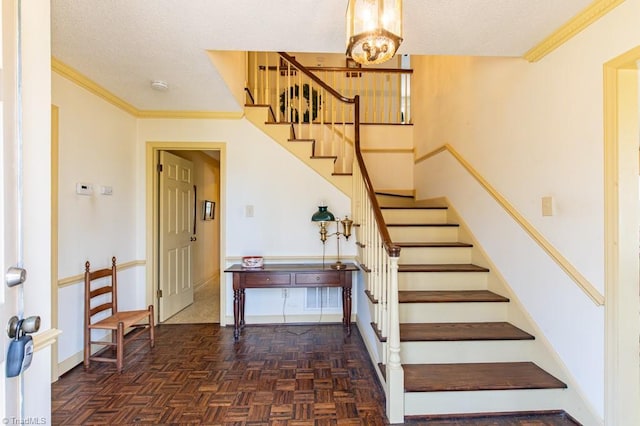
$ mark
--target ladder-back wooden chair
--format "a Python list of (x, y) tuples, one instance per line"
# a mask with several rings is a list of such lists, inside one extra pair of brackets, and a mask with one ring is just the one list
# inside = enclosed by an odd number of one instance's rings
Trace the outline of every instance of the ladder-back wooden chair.
[[(85, 262), (84, 282), (85, 286), (84, 331), (84, 365), (85, 369), (90, 367), (90, 361), (111, 362), (116, 364), (118, 372), (122, 372), (124, 360), (125, 331), (131, 328), (135, 328), (132, 335), (127, 337), (127, 343), (140, 333), (148, 330), (149, 334), (150, 348), (154, 347), (155, 340), (154, 329), (154, 313), (153, 306), (149, 305), (147, 310), (123, 311), (118, 311), (117, 304), (117, 283), (116, 258), (113, 256), (111, 268), (90, 271), (90, 261)], [(91, 350), (92, 344), (111, 347), (116, 353), (116, 358), (103, 356), (105, 348), (92, 355)], [(111, 331), (111, 342), (103, 340), (92, 340), (92, 330), (104, 330)], [(107, 312), (108, 316), (98, 314)]]

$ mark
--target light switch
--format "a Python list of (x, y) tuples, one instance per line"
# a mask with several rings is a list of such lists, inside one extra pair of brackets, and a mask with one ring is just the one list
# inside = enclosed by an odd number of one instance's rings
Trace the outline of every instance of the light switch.
[(254, 217), (254, 206), (252, 205), (246, 205), (245, 208), (245, 216), (248, 217)]
[(542, 215), (545, 216), (553, 216), (554, 214), (554, 202), (553, 197), (549, 196), (544, 196), (546, 197), (542, 197)]
[(113, 190), (112, 186), (101, 186), (101, 194), (104, 195), (111, 195), (113, 194)]

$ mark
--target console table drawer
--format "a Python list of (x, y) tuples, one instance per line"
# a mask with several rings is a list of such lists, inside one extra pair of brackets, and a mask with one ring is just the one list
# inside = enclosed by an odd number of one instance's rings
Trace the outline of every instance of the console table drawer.
[(334, 284), (339, 286), (341, 282), (339, 273), (335, 272), (319, 272), (317, 273), (296, 273), (295, 284), (304, 285), (317, 285), (315, 284), (330, 285)]
[(280, 274), (276, 273), (259, 273), (253, 273), (245, 274), (244, 278), (246, 286), (262, 286), (285, 285), (291, 285), (291, 274), (285, 273)]

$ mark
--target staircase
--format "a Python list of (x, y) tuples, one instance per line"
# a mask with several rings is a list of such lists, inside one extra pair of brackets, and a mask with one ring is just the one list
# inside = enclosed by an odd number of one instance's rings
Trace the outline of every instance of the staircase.
[[(411, 197), (375, 194), (360, 148), (360, 98), (347, 99), (325, 84), (289, 55), (280, 53), (287, 66), (270, 67), (269, 62), (257, 69), (288, 79), (282, 87), (277, 79), (274, 94), (291, 84), (291, 75), (297, 75), (299, 87), (322, 87), (318, 121), (281, 122), (277, 103), (256, 104), (251, 96), (245, 110), (246, 118), (351, 198), (358, 250), (358, 260), (364, 272), (362, 281), (368, 301), (369, 312), (358, 311), (358, 322), (374, 364), (378, 363), (380, 379), (385, 390), (387, 417), (395, 423), (418, 418), (464, 417), (494, 413), (569, 413), (585, 424), (594, 424), (595, 416), (560, 360), (500, 275), (491, 268), (491, 263), (453, 209), (443, 203), (417, 203)], [(323, 109), (330, 95), (354, 108), (341, 119), (324, 122), (328, 111)], [(370, 318), (373, 329), (363, 334), (361, 318)], [(344, 166), (354, 166), (346, 172)]]
[(285, 122), (275, 122), (272, 110), (269, 105), (246, 104), (245, 109), (245, 115), (247, 119), (269, 136), (339, 189), (347, 196), (351, 196), (352, 190), (352, 174), (336, 170), (336, 156), (323, 154), (320, 143), (313, 138), (298, 138), (294, 129), (294, 124)]
[[(401, 248), (398, 273), (401, 361), (404, 374), (404, 418), (474, 413), (529, 412), (565, 409), (567, 400), (567, 385), (531, 360), (551, 365), (552, 361), (540, 355), (541, 349), (533, 334), (509, 322), (510, 313), (514, 309), (508, 297), (489, 288), (495, 286), (490, 269), (472, 262), (482, 259), (459, 225), (451, 220), (448, 206), (415, 203), (410, 198), (385, 195), (378, 195), (378, 201), (392, 241)], [(386, 341), (378, 324), (371, 323), (382, 346)], [(372, 313), (379, 302), (368, 293)], [(379, 364), (382, 376), (386, 374), (386, 365)]]

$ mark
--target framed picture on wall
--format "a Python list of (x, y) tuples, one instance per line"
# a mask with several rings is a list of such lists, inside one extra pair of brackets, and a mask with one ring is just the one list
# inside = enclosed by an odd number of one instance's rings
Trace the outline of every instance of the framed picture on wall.
[(213, 220), (215, 217), (215, 201), (205, 200), (203, 202), (203, 220)]

